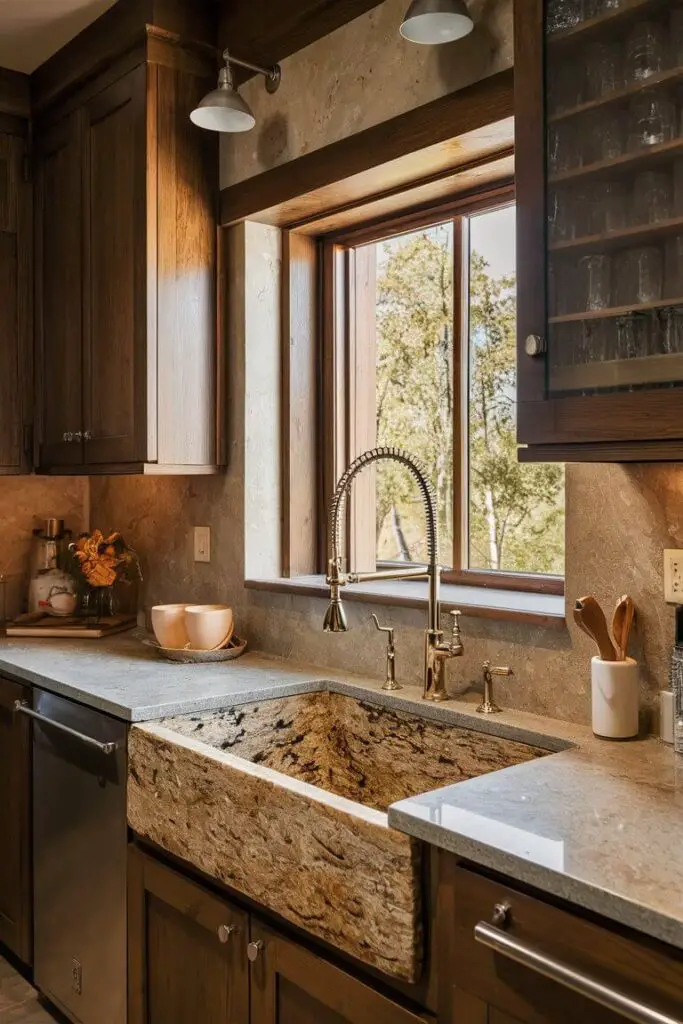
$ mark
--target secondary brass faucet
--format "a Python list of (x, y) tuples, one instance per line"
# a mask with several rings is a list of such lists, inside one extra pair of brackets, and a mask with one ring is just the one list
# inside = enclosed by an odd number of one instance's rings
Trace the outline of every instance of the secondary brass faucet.
[[(452, 611), (452, 634), (450, 642), (445, 641), (440, 625), (440, 567), (438, 563), (438, 533), (435, 496), (426, 471), (420, 462), (407, 452), (394, 447), (380, 447), (365, 452), (354, 461), (339, 480), (330, 505), (329, 516), (330, 559), (328, 565), (327, 582), (330, 588), (330, 601), (323, 625), (326, 632), (344, 632), (348, 629), (346, 616), (341, 597), (341, 588), (345, 585), (379, 580), (424, 579), (428, 580), (428, 619), (425, 637), (424, 681), (423, 696), (425, 700), (442, 701), (449, 699), (445, 683), (445, 664), (449, 659), (463, 655), (463, 646), (459, 623), (460, 611)], [(354, 479), (364, 468), (380, 461), (394, 461), (407, 468), (417, 483), (421, 493), (426, 517), (428, 565), (362, 573), (346, 573), (343, 567), (342, 524), (347, 497)]]

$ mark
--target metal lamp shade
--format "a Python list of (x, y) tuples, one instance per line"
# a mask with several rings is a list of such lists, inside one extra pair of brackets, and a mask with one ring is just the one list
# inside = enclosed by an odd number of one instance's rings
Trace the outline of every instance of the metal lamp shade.
[(401, 34), (407, 41), (431, 45), (447, 43), (465, 37), (473, 30), (474, 25), (463, 0), (413, 0), (406, 14), (400, 29)]
[(194, 124), (204, 129), (228, 133), (237, 133), (249, 131), (255, 126), (256, 120), (250, 108), (233, 86), (228, 69), (224, 68), (221, 72), (218, 88), (205, 96), (191, 113), (190, 118)]

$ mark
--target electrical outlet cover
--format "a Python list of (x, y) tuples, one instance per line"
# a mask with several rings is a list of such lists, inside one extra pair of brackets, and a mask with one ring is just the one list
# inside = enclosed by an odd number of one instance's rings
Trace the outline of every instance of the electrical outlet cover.
[(664, 592), (665, 600), (669, 603), (683, 605), (683, 550), (664, 550)]

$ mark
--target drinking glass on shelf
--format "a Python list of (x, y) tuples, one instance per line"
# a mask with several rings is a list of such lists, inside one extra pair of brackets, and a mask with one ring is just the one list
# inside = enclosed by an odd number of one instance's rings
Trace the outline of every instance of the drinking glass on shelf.
[(623, 0), (584, 0), (584, 18), (588, 19), (599, 16), (609, 11), (620, 8), (623, 4)]
[(683, 4), (679, 4), (671, 11), (670, 22), (670, 66), (677, 67), (683, 66)]
[(670, 219), (673, 214), (673, 180), (670, 174), (664, 171), (647, 171), (637, 175), (633, 188), (632, 211), (635, 225), (655, 224)]
[(663, 71), (666, 65), (667, 46), (664, 25), (656, 21), (650, 20), (636, 23), (627, 40), (625, 59), (625, 78), (626, 84), (641, 82)]
[(624, 118), (621, 111), (611, 107), (593, 112), (582, 119), (580, 130), (581, 137), (587, 139), (587, 162), (598, 162), (615, 159), (624, 153), (625, 131)]
[(583, 0), (549, 0), (547, 13), (546, 30), (550, 35), (576, 26), (583, 18)]
[(671, 299), (679, 299), (683, 297), (683, 234), (667, 238), (665, 245), (665, 272), (664, 297)]
[(551, 114), (559, 114), (580, 105), (585, 100), (585, 76), (581, 69), (576, 66), (575, 62), (561, 59), (550, 62), (547, 73), (548, 107)]
[(579, 276), (582, 298), (581, 309), (589, 312), (609, 308), (611, 299), (611, 276), (612, 262), (610, 257), (605, 254), (591, 254), (581, 258), (579, 262)]
[(673, 140), (677, 133), (677, 119), (675, 103), (666, 92), (652, 90), (641, 93), (632, 100), (629, 110), (628, 150), (632, 151), (657, 145)]
[[(586, 46), (584, 51), (585, 65), (585, 85), (586, 99), (590, 100), (604, 97), (621, 89), (624, 83), (623, 60), (623, 53), (621, 45), (615, 41), (608, 39), (596, 41)], [(577, 75), (577, 69), (573, 68), (574, 74)]]
[(673, 165), (673, 207), (675, 216), (683, 216), (683, 159), (677, 159)]
[(548, 165), (551, 175), (560, 174), (582, 165), (582, 156), (576, 145), (577, 139), (574, 125), (570, 122), (563, 122), (557, 125), (551, 125), (548, 132)]
[(631, 313), (616, 320), (617, 338), (616, 357), (621, 360), (635, 359), (647, 355), (649, 348), (649, 322), (648, 317), (637, 313)]
[(616, 256), (614, 268), (615, 288), (615, 304), (620, 307), (661, 301), (663, 291), (663, 264), (662, 251), (655, 246), (627, 249)]
[(599, 235), (623, 230), (627, 226), (628, 216), (628, 195), (625, 182), (618, 180), (597, 182), (587, 187), (584, 200), (584, 207), (588, 224), (587, 235)]

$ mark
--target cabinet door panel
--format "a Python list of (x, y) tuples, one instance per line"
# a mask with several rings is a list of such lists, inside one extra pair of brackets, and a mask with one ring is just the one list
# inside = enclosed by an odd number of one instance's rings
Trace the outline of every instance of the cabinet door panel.
[(91, 438), (84, 447), (87, 464), (141, 462), (147, 458), (145, 439), (146, 401), (146, 271), (146, 68), (144, 64), (95, 97), (86, 107), (84, 148), (86, 209), (84, 245), (85, 274), (84, 375), (84, 429)]
[(41, 132), (39, 143), (36, 198), (36, 264), (37, 332), (39, 367), (38, 384), (38, 409), (41, 468), (75, 465), (82, 463), (82, 445), (76, 441), (65, 442), (65, 436), (73, 435), (82, 430), (82, 179), (80, 116), (78, 112)]
[(530, 446), (524, 460), (621, 461), (679, 459), (683, 451), (683, 204), (683, 128), (676, 112), (675, 90), (668, 85), (683, 73), (683, 57), (669, 52), (670, 4), (642, 3), (582, 5), (553, 0), (529, 0), (515, 8), (515, 66), (523, 71), (515, 79), (518, 229), (518, 350), (519, 442)]
[(421, 1024), (435, 1019), (427, 1014), (422, 1015), (411, 1012), (354, 977), (258, 922), (252, 920), (251, 942), (261, 943), (258, 956), (252, 966), (251, 983), (251, 1024)]
[(30, 185), (21, 180), (21, 166), (25, 151), (25, 141), (19, 136), (0, 134), (0, 475), (30, 471), (31, 453), (25, 450), (23, 426), (31, 423), (32, 351), (32, 311), (33, 295), (31, 275), (32, 244), (30, 223), (31, 211)]
[(25, 962), (31, 963), (31, 843), (30, 820), (31, 766), (30, 731), (27, 717), (13, 715), (14, 701), (25, 698), (27, 691), (20, 685), (0, 678), (0, 940)]
[(246, 949), (248, 938), (248, 915), (131, 846), (129, 863), (129, 1024), (188, 1024), (195, 1021), (205, 1024), (249, 1024), (248, 994), (249, 988)]

